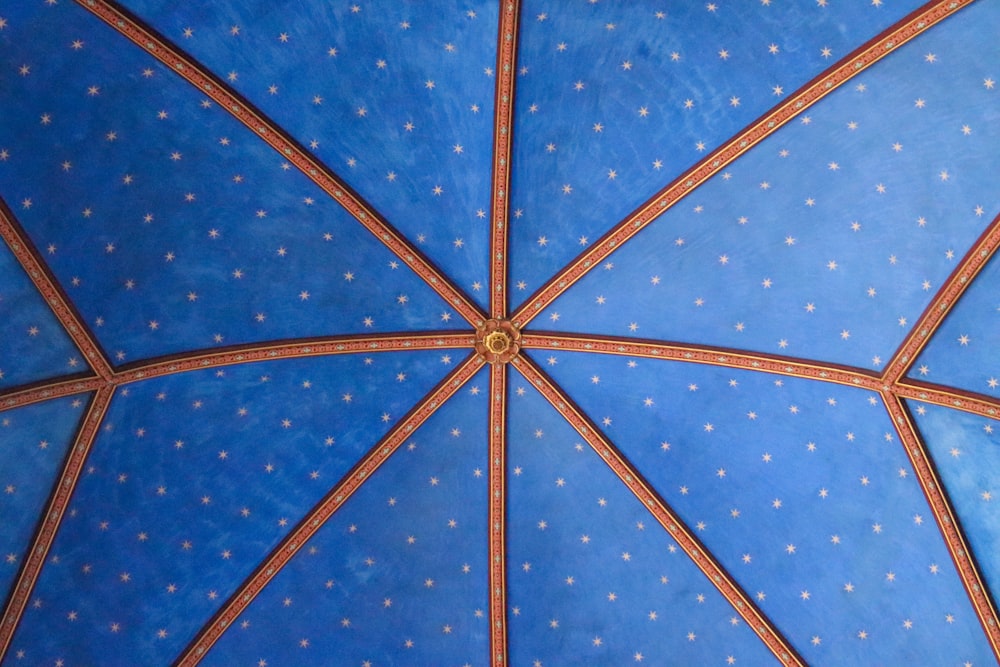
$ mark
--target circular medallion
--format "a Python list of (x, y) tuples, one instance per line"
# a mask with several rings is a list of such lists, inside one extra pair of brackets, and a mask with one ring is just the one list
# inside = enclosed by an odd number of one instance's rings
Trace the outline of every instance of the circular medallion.
[(520, 333), (508, 320), (490, 319), (477, 332), (475, 348), (483, 359), (489, 363), (508, 363), (519, 351)]

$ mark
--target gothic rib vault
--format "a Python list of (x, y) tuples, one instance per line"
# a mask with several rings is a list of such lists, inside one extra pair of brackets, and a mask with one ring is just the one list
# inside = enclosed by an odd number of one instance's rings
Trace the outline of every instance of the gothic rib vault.
[(998, 6), (986, 0), (687, 4), (547, 1), (210, 3), (180, 8), (161, 0), (30, 0), (0, 9), (0, 277), (0, 506), (4, 516), (0, 660), (3, 665), (151, 664), (220, 665), (896, 664), (986, 664), (1000, 660), (997, 453), (1000, 195), (990, 177), (1000, 169)]

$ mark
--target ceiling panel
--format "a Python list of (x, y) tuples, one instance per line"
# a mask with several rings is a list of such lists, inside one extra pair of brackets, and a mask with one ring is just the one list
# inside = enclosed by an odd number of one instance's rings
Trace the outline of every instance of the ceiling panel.
[(110, 649), (122, 664), (168, 664), (259, 562), (301, 518), (448, 370), (434, 352), (407, 352), (277, 361), (171, 375), (121, 387), (111, 404), (80, 481), (12, 645), (49, 664), (59, 659), (93, 663), (104, 662)]
[(978, 561), (980, 569), (995, 600), (1000, 589), (1000, 529), (993, 504), (994, 500), (1000, 498), (1000, 423), (996, 420), (917, 401), (907, 401), (915, 422), (934, 461), (938, 473), (948, 493), (954, 509), (965, 530), (965, 535)]
[(487, 528), (488, 494), (486, 440), (488, 372), (484, 369), (433, 415), (343, 505), (260, 594), (210, 652), (203, 665), (359, 665), (371, 667), (395, 664), (481, 665), (489, 661), (489, 639)]
[(1000, 396), (1000, 357), (997, 352), (1000, 342), (1000, 263), (994, 256), (969, 286), (927, 343), (910, 368), (907, 376), (994, 397)]
[(726, 368), (581, 353), (539, 355), (541, 362), (663, 497), (810, 664), (888, 664), (916, 656), (935, 663), (954, 661), (989, 662), (992, 654), (912, 468), (877, 394), (851, 387)]
[(635, 3), (560, 3), (549, 0), (524, 1), (520, 44), (511, 206), (514, 212), (511, 280), (519, 288), (511, 302), (516, 306), (566, 263), (660, 189), (814, 77), (920, 5), (914, 0), (889, 5), (853, 3), (669, 3), (658, 1)]
[(780, 664), (734, 609), (617, 476), (522, 375), (512, 373), (509, 390), (508, 469), (508, 626), (511, 664), (544, 666), (563, 664)]
[(312, 3), (295, 0), (252, 6), (190, 4), (182, 6), (161, 0), (129, 0), (123, 3), (247, 98), (335, 172), (453, 278), (454, 282), (487, 309), (490, 180), (498, 9), (496, 2), (443, 0), (417, 3), (367, 2)]
[(0, 513), (3, 517), (3, 529), (0, 533), (0, 552), (4, 559), (0, 571), (0, 599), (6, 599), (10, 591), (31, 544), (31, 540), (50, 494), (62, 470), (62, 464), (73, 442), (79, 424), (91, 396), (82, 394), (0, 412), (0, 486), (4, 492), (0, 496)]
[[(82, 8), (72, 4), (47, 6), (40, 3), (18, 7), (0, 37), (11, 56), (6, 61), (26, 63), (28, 74), (4, 78), (16, 103), (0, 107), (0, 145), (9, 157), (0, 164), (0, 190), (115, 364), (187, 350), (305, 336), (453, 328), (459, 320), (450, 306), (325, 193), (225, 111)], [(34, 39), (38, 30), (46, 30), (47, 40)]]
[(1000, 15), (997, 6), (980, 2), (922, 35), (812, 107), (678, 203), (573, 286), (535, 319), (534, 327), (725, 346), (881, 370), (964, 255), (1000, 209), (1000, 198), (991, 175), (1000, 170), (1000, 157), (994, 148), (1000, 140), (1000, 103), (987, 62), (1000, 58), (1000, 47), (994, 38)]
[(0, 348), (0, 388), (10, 388), (67, 374), (77, 373), (86, 370), (85, 357), (77, 349), (39, 291), (6, 245), (0, 245), (0, 334), (5, 342)]

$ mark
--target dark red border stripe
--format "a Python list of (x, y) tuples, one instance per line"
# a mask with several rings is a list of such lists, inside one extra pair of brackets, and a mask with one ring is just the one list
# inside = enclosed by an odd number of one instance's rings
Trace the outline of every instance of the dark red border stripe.
[(859, 48), (807, 84), (792, 96), (692, 167), (607, 233), (588, 250), (581, 254), (534, 293), (510, 318), (516, 326), (521, 328), (548, 306), (562, 293), (632, 237), (692, 191), (796, 116), (852, 78), (918, 35), (975, 0), (939, 0), (911, 14)]
[(602, 337), (576, 334), (543, 332), (536, 334), (526, 333), (522, 335), (521, 344), (523, 349), (561, 350), (640, 357), (687, 362), (758, 371), (817, 380), (880, 391), (886, 388), (885, 383), (875, 374), (853, 368), (821, 364), (807, 360), (756, 353), (741, 352), (737, 350), (613, 337)]
[(491, 318), (504, 318), (507, 313), (507, 290), (509, 197), (511, 150), (513, 134), (513, 112), (516, 71), (516, 58), (519, 26), (520, 0), (502, 0), (497, 46), (496, 90), (494, 105), (495, 114), (492, 177), (492, 219), (490, 253)]
[(480, 325), (488, 318), (425, 257), (331, 171), (307, 152), (283, 130), (264, 116), (238, 94), (192, 59), (121, 9), (106, 0), (76, 0), (83, 6), (207, 95), (277, 151), (282, 157), (295, 166), (335, 200), (428, 284), (474, 327)]
[(51, 274), (47, 266), (40, 259), (31, 241), (21, 228), (6, 203), (0, 200), (0, 234), (3, 238), (32, 282), (96, 375), (108, 381), (112, 374), (111, 365), (89, 330), (84, 324), (62, 289)]
[(887, 382), (894, 383), (905, 375), (925, 345), (933, 336), (939, 326), (982, 268), (986, 265), (1000, 245), (1000, 214), (993, 220), (935, 295), (925, 310), (920, 319), (900, 346), (892, 360), (886, 367), (884, 376)]
[(623, 454), (601, 434), (599, 430), (544, 372), (527, 357), (520, 355), (512, 362), (524, 376), (580, 434), (664, 528), (709, 580), (730, 603), (783, 665), (805, 665), (794, 649), (699, 541), (679, 517), (643, 478)]
[(436, 333), (392, 334), (376, 336), (343, 336), (266, 344), (254, 344), (217, 351), (201, 351), (140, 364), (121, 371), (115, 375), (115, 381), (120, 384), (192, 370), (271, 360), (368, 352), (412, 351), (434, 349), (472, 349), (475, 342), (475, 336), (471, 333)]
[(417, 405), (378, 443), (364, 457), (299, 523), (282, 541), (249, 578), (242, 583), (212, 620), (203, 627), (197, 636), (174, 663), (178, 667), (192, 667), (200, 662), (210, 649), (263, 589), (291, 560), (306, 543), (325, 523), (432, 414), (464, 385), (481, 368), (483, 361), (476, 355), (470, 355)]
[(988, 639), (996, 659), (1000, 664), (1000, 625), (995, 607), (988, 594), (981, 575), (964, 539), (957, 520), (934, 469), (930, 455), (920, 437), (901, 399), (885, 392), (882, 399), (908, 456), (962, 582)]
[(30, 550), (23, 564), (0, 623), (0, 658), (6, 655), (8, 648), (39, 577), (60, 525), (114, 392), (114, 387), (104, 386), (95, 393), (81, 422), (79, 430), (41, 520)]

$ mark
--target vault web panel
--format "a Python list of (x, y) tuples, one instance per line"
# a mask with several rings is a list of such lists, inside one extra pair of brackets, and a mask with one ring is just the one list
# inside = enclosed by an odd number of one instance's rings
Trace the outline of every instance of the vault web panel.
[(496, 2), (440, 0), (403, 4), (396, 2), (326, 3), (287, 2), (259, 8), (194, 5), (182, 7), (159, 0), (130, 0), (123, 3), (222, 78), (283, 127), (372, 204), (483, 307), (488, 308), (489, 166), (492, 138), (498, 6)]
[(1000, 493), (1000, 425), (997, 421), (934, 405), (908, 400), (908, 405), (921, 434), (931, 454), (986, 581), (995, 600), (1000, 589), (1000, 522), (992, 505)]
[(82, 417), (89, 399), (89, 395), (79, 395), (36, 404), (0, 413), (0, 511), (3, 518), (3, 529), (0, 533), (0, 554), (4, 559), (0, 568), (0, 599), (6, 599), (31, 542), (32, 536), (53, 486), (58, 478), (64, 458), (72, 443), (79, 421)]
[(1000, 57), (994, 35), (1000, 16), (995, 5), (979, 3), (939, 24), (826, 97), (688, 195), (563, 294), (533, 321), (538, 328), (716, 345), (881, 370), (959, 261), (1000, 208), (1000, 198), (990, 176), (1000, 167), (995, 146), (1000, 139), (1000, 102), (981, 58), (985, 52)]
[(24, 618), (11, 646), (50, 663), (62, 658), (102, 664), (168, 664), (257, 564), (295, 524), (448, 370), (435, 352), (409, 352), (277, 361), (171, 375), (121, 387), (113, 400)]
[(878, 396), (869, 392), (827, 383), (710, 366), (575, 353), (549, 355), (557, 362), (547, 368), (674, 509), (810, 664), (883, 664), (916, 654), (934, 663), (970, 659), (973, 663), (990, 662), (992, 654), (909, 462)]
[(839, 3), (790, 6), (766, 3), (553, 3), (543, 0), (524, 2), (519, 61), (516, 138), (511, 208), (518, 212), (512, 231), (514, 244), (512, 280), (526, 282), (526, 290), (513, 293), (515, 306), (547, 278), (662, 187), (815, 76), (920, 5), (915, 0), (886, 6)]
[(206, 665), (260, 664), (294, 664), (299, 665), (486, 664), (488, 660), (487, 511), (488, 493), (486, 439), (488, 372), (484, 369), (435, 413), (361, 487), (284, 568), (207, 655)]

